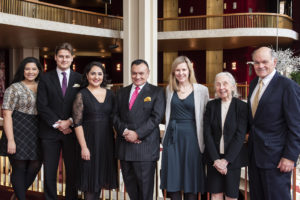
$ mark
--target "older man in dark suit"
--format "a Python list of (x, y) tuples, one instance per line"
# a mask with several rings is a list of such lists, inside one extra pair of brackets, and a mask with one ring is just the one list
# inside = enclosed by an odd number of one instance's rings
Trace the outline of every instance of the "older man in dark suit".
[(57, 66), (56, 70), (51, 71), (42, 76), (38, 85), (37, 100), (37, 107), (40, 118), (40, 136), (42, 145), (43, 153), (45, 183), (44, 186), (46, 200), (56, 200), (57, 198), (56, 177), (61, 149), (66, 169), (66, 200), (73, 200), (77, 199), (76, 176), (76, 154), (74, 153), (76, 149), (76, 137), (71, 127), (72, 123), (72, 109), (73, 101), (79, 89), (81, 78), (80, 74), (72, 71), (70, 67), (73, 60), (73, 50), (71, 45), (67, 43), (63, 43), (55, 49), (55, 59)]
[(250, 134), (249, 139), (249, 149), (250, 163), (249, 167), (250, 193), (251, 199), (258, 200), (287, 200), (291, 199), (290, 193), (291, 177), (291, 173), (299, 156), (300, 148), (300, 88), (295, 82), (280, 75), (275, 69), (277, 61), (272, 50), (266, 47), (261, 47), (253, 53), (254, 68), (258, 77), (253, 80), (250, 85), (250, 91), (248, 99), (249, 111)]
[(121, 89), (116, 96), (117, 112), (114, 118), (114, 125), (118, 135), (117, 138), (117, 155), (121, 162), (121, 168), (127, 190), (131, 200), (153, 200), (154, 175), (156, 162), (159, 158), (160, 147), (159, 149), (160, 137), (159, 124), (163, 118), (165, 110), (165, 101), (163, 89), (147, 83), (147, 79), (149, 75), (149, 67), (146, 61), (142, 60), (136, 60), (132, 62), (131, 69), (131, 76), (133, 84)]

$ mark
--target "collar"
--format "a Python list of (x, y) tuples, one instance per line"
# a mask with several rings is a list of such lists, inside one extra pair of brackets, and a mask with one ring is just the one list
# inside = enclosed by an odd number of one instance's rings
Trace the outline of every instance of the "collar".
[(60, 73), (65, 72), (66, 72), (66, 76), (69, 77), (70, 71), (71, 71), (69, 67), (67, 70), (63, 71), (57, 67), (56, 66), (56, 70), (59, 77), (63, 74)]
[[(141, 89), (138, 91), (141, 91), (144, 86), (145, 86), (147, 82), (142, 85), (138, 87)], [(131, 90), (135, 90), (135, 89), (137, 86), (133, 84), (132, 83), (132, 87)]]
[(276, 71), (274, 68), (273, 72), (272, 72), (264, 78), (263, 79), (259, 78), (258, 82), (258, 84), (261, 79), (262, 81), (264, 86), (267, 85), (268, 85), (268, 84), (272, 79), (276, 73)]

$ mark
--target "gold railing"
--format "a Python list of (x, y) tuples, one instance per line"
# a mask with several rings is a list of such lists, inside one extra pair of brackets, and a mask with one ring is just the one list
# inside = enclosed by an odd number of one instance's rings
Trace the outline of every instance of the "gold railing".
[[(184, 17), (160, 18), (158, 20), (158, 32), (171, 31), (179, 31), (200, 30), (213, 29), (220, 28), (222, 29), (233, 28), (283, 28), (292, 29), (293, 25), (293, 21), (291, 17), (282, 14), (266, 13), (237, 13), (233, 14), (213, 15), (192, 16)], [(220, 26), (212, 27), (209, 23), (214, 21), (221, 22)]]
[(76, 9), (38, 1), (34, 0), (0, 0), (0, 12), (28, 17), (46, 20), (65, 23), (72, 24), (102, 28), (116, 30), (123, 30), (123, 18), (121, 17), (107, 15), (99, 13)]
[[(11, 187), (10, 179), (11, 167), (8, 158), (0, 156), (0, 186), (4, 186)], [(125, 189), (124, 183), (119, 184), (119, 188), (115, 190), (107, 190), (101, 189), (101, 195), (100, 199), (103, 200), (109, 199), (110, 200), (115, 199), (113, 200), (125, 199), (123, 200), (129, 199)], [(63, 161), (61, 158), (59, 168), (57, 174), (57, 195), (61, 196), (65, 196), (65, 173)], [(43, 185), (43, 180), (41, 175), (44, 168), (42, 168), (33, 184), (29, 189), (30, 191), (39, 192), (44, 192)], [(248, 178), (247, 166), (244, 169), (244, 174), (241, 174), (241, 185), (243, 185), (244, 194), (245, 200), (249, 199), (248, 198), (248, 194), (249, 190), (247, 184), (248, 186)], [(159, 169), (157, 164), (155, 178), (155, 193), (154, 198), (157, 200), (163, 197), (164, 200), (166, 199), (166, 192), (163, 190), (163, 194), (159, 195), (159, 173), (158, 175)], [(294, 200), (297, 200), (297, 193), (296, 176), (296, 172), (300, 169), (294, 168), (292, 176), (292, 196)], [(83, 193), (79, 192), (80, 199), (83, 199)], [(121, 175), (120, 167), (118, 167), (119, 178)], [(210, 198), (210, 194), (207, 194), (207, 200), (211, 199)], [(198, 199), (200, 200), (200, 194), (198, 194)]]
[[(283, 28), (292, 29), (293, 25), (293, 21), (291, 17), (282, 14), (268, 13), (236, 13), (234, 14), (212, 15), (193, 16), (166, 18), (158, 18), (158, 32), (169, 31), (205, 30), (208, 29), (223, 28), (221, 29), (232, 28)], [(58, 22), (88, 26), (109, 29), (123, 31), (123, 17), (114, 16), (88, 11), (66, 7), (34, 0), (0, 0), (0, 12), (17, 15), (41, 19)], [(211, 25), (214, 22), (218, 22), (218, 26)]]
[[(158, 18), (158, 32), (169, 31), (205, 30), (207, 29), (224, 28), (222, 29), (231, 28), (283, 28), (292, 29), (293, 25), (293, 21), (291, 17), (282, 14), (268, 13), (236, 13), (235, 14), (209, 15), (180, 17), (164, 18)], [(0, 12), (17, 15), (59, 22), (95, 27), (123, 31), (123, 17), (114, 16), (88, 11), (66, 7), (34, 0), (0, 0)], [(211, 25), (212, 22), (218, 22), (218, 26)]]

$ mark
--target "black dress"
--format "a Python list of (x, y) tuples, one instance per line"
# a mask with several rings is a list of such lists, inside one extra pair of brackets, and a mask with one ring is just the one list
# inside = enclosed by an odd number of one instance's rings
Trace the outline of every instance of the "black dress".
[(16, 145), (16, 154), (7, 154), (7, 138), (4, 131), (0, 140), (0, 155), (4, 156), (8, 156), (13, 159), (20, 160), (41, 160), (41, 154), (40, 141), (38, 135), (39, 131), (38, 124), (38, 117), (36, 107), (36, 94), (32, 91), (25, 85), (21, 82), (17, 82), (8, 87), (5, 92), (4, 97), (2, 108), (4, 110), (8, 110), (12, 111), (13, 132)]
[(183, 190), (186, 193), (193, 193), (195, 194), (199, 192), (204, 193), (205, 177), (204, 168), (202, 160), (202, 155), (199, 148), (196, 130), (194, 98), (194, 91), (186, 98), (181, 101), (175, 91), (171, 101), (171, 111), (169, 124), (166, 131), (166, 135), (163, 144), (161, 179), (161, 189), (165, 189), (169, 192), (175, 192)]
[(84, 135), (90, 154), (90, 160), (88, 161), (80, 159), (80, 163), (79, 190), (86, 192), (98, 192), (102, 189), (100, 188), (111, 189), (117, 188), (117, 162), (115, 158), (114, 137), (112, 121), (112, 117), (114, 108), (114, 96), (111, 90), (106, 90), (106, 96), (103, 103), (99, 103), (92, 93), (86, 88), (84, 88), (78, 93), (73, 106), (73, 118), (75, 127), (82, 126), (84, 131)]

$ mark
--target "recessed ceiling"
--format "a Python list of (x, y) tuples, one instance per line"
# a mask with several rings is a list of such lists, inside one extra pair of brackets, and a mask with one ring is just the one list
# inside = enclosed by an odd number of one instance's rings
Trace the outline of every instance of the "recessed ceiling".
[[(54, 51), (56, 45), (63, 42), (69, 42), (79, 51), (99, 52), (104, 50), (113, 53), (122, 52), (122, 40), (118, 39), (103, 37), (74, 34), (44, 30), (35, 29), (27, 28), (23, 27), (0, 24), (0, 48), (40, 48), (47, 47), (49, 52)], [(109, 46), (117, 44), (118, 48), (113, 49)]]

